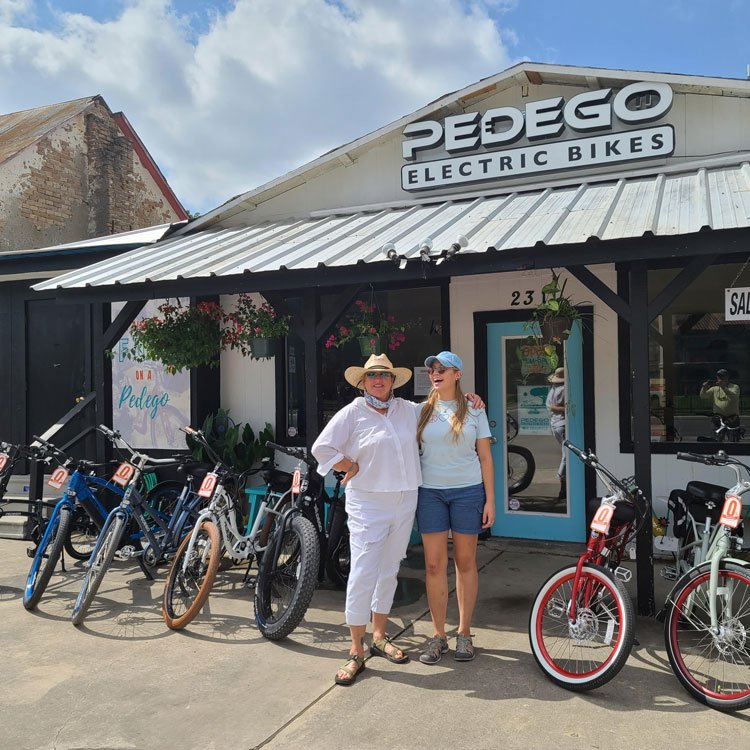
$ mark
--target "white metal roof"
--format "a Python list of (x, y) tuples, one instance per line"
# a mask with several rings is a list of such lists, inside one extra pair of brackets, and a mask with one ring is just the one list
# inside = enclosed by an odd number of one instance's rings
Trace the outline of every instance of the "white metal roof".
[(649, 231), (658, 236), (690, 234), (706, 226), (715, 230), (750, 227), (750, 153), (738, 164), (692, 168), (688, 171), (630, 176), (569, 185), (551, 186), (490, 196), (464, 197), (458, 200), (366, 209), (231, 228), (210, 228), (169, 239), (34, 285), (37, 290), (81, 288), (211, 277), (292, 269), (316, 269), (320, 264), (331, 267), (386, 260), (383, 245), (393, 243), (399, 256), (418, 259), (423, 241), (431, 238), (433, 256), (451, 247), (462, 234), (469, 241), (461, 254), (529, 247), (539, 242), (549, 245), (580, 243), (594, 237), (604, 240), (638, 237)]

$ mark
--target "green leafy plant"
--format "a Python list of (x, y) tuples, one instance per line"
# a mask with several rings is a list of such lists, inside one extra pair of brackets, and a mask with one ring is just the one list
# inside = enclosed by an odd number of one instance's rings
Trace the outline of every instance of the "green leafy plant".
[(174, 304), (167, 300), (158, 307), (159, 314), (136, 322), (131, 326), (133, 345), (127, 354), (136, 361), (153, 360), (163, 363), (167, 372), (172, 374), (202, 365), (218, 366), (218, 356), (228, 343), (227, 335), (231, 329), (226, 327), (228, 319), (221, 307), (214, 302), (201, 302), (194, 306), (184, 306), (178, 301)]
[[(273, 428), (269, 423), (256, 435), (249, 423), (237, 424), (230, 418), (228, 410), (220, 409), (216, 413), (207, 415), (201, 428), (209, 444), (223, 462), (233, 467), (239, 472), (247, 471), (257, 466), (264, 457), (273, 457), (273, 451), (265, 447), (266, 441), (274, 439)], [(186, 441), (194, 460), (203, 463), (212, 463), (204, 447), (188, 435)]]
[(559, 366), (559, 356), (558, 347), (569, 337), (574, 322), (582, 319), (581, 313), (566, 292), (567, 278), (561, 282), (560, 276), (553, 268), (551, 281), (544, 285), (542, 289), (542, 300), (532, 312), (529, 320), (524, 323), (524, 328), (531, 331), (531, 337), (537, 345), (542, 345), (549, 364), (553, 370)]
[(409, 327), (409, 323), (397, 323), (393, 315), (387, 316), (382, 313), (374, 302), (368, 303), (361, 299), (355, 301), (353, 311), (348, 315), (345, 323), (337, 324), (325, 343), (325, 348), (340, 347), (353, 339), (366, 338), (374, 344), (377, 338), (391, 350), (397, 349), (407, 339), (405, 334)]

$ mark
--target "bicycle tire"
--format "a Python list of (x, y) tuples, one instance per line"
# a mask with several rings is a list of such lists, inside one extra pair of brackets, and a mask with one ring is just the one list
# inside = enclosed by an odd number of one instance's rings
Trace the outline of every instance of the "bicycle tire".
[[(263, 636), (271, 640), (281, 640), (292, 632), (304, 617), (316, 588), (320, 559), (320, 554), (316, 531), (312, 523), (301, 515), (293, 515), (283, 528), (279, 528), (271, 540), (262, 558), (255, 588), (254, 599), (256, 622)], [(283, 534), (277, 553), (278, 534)], [(284, 601), (284, 593), (288, 594), (288, 602)]]
[(334, 515), (327, 543), (327, 553), (325, 563), (326, 575), (337, 589), (346, 589), (350, 568), (350, 561), (351, 557), (349, 535), (346, 512)]
[(629, 655), (634, 641), (635, 619), (632, 603), (624, 587), (608, 569), (595, 565), (584, 565), (581, 571), (576, 622), (571, 625), (567, 614), (570, 610), (572, 587), (577, 568), (573, 565), (563, 568), (552, 575), (541, 587), (534, 600), (529, 621), (529, 635), (532, 652), (537, 663), (547, 677), (554, 683), (571, 691), (581, 692), (597, 688), (608, 682), (621, 670)]
[[(215, 523), (207, 520), (202, 522), (200, 526), (182, 540), (170, 569), (165, 586), (162, 604), (162, 615), (167, 626), (173, 630), (179, 630), (188, 625), (202, 609), (210, 593), (218, 570), (221, 557), (221, 544), (219, 531)], [(191, 539), (195, 539), (190, 560), (186, 569), (182, 571), (184, 559), (187, 554)]]
[[(536, 467), (534, 457), (530, 450), (522, 446), (514, 445), (508, 445), (507, 450), (508, 454), (507, 458), (508, 466), (508, 494), (523, 492), (532, 482)], [(511, 464), (511, 454), (516, 454), (520, 459)]]
[(82, 506), (76, 505), (72, 513), (69, 530), (64, 541), (64, 548), (70, 557), (80, 561), (89, 559), (94, 548), (100, 530)]
[(717, 615), (720, 636), (712, 635), (708, 603), (711, 572), (709, 563), (703, 564), (688, 572), (676, 585), (669, 598), (671, 605), (668, 609), (664, 627), (666, 651), (672, 668), (681, 684), (694, 699), (724, 713), (750, 708), (750, 577), (750, 567), (733, 562), (721, 561), (718, 573)]
[(125, 518), (121, 515), (116, 515), (108, 525), (102, 530), (102, 539), (98, 549), (90, 561), (79, 593), (72, 611), (72, 621), (75, 626), (80, 625), (84, 620), (90, 606), (107, 571), (110, 566), (119, 547), (121, 538), (125, 523)]
[(30, 611), (36, 607), (44, 593), (62, 552), (63, 547), (69, 531), (71, 516), (69, 507), (62, 506), (53, 523), (55, 524), (44, 544), (44, 535), (38, 546), (28, 574), (23, 597), (23, 606)]

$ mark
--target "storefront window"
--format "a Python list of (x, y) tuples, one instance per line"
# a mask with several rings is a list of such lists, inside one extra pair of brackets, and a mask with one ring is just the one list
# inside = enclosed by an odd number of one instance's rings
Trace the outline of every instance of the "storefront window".
[[(443, 325), (441, 314), (441, 287), (424, 287), (362, 293), (358, 299), (369, 305), (375, 305), (383, 315), (391, 317), (399, 324), (407, 325), (404, 341), (394, 349), (389, 349), (386, 343), (383, 350), (396, 367), (422, 368), (426, 355), (437, 353), (444, 348)], [(344, 380), (343, 373), (348, 366), (363, 364), (368, 355), (362, 354), (358, 340), (351, 341), (338, 348), (325, 346), (325, 338), (321, 350), (321, 369), (319, 386), (321, 427), (340, 409), (359, 393)], [(430, 384), (425, 377), (413, 378), (397, 392), (399, 396), (409, 399), (422, 399), (426, 394)], [(324, 313), (326, 304), (331, 302), (336, 295), (321, 295), (321, 308)], [(356, 309), (356, 301), (338, 320), (342, 324)]]
[[(712, 266), (653, 322), (650, 339), (650, 367), (651, 433), (652, 442), (744, 442), (750, 435), (750, 322), (726, 322), (724, 314), (725, 289), (733, 285), (742, 265), (729, 264)], [(674, 269), (649, 271), (649, 294), (653, 300), (679, 272)], [(738, 281), (738, 286), (750, 286), (750, 267)]]

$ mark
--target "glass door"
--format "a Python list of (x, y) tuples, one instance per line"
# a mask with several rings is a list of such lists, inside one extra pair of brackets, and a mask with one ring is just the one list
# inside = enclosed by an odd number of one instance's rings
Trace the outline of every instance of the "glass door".
[[(585, 486), (583, 465), (577, 460), (571, 461), (561, 444), (564, 435), (577, 445), (584, 446), (582, 340), (580, 323), (576, 323), (568, 340), (559, 347), (557, 367), (564, 369), (563, 377), (554, 377), (555, 363), (548, 359), (542, 348), (531, 342), (522, 322), (487, 324), (488, 393), (490, 404), (488, 415), (495, 440), (492, 446), (495, 472), (497, 514), (492, 534), (500, 536), (569, 541), (585, 541)], [(551, 407), (556, 404), (565, 408), (556, 415)]]

